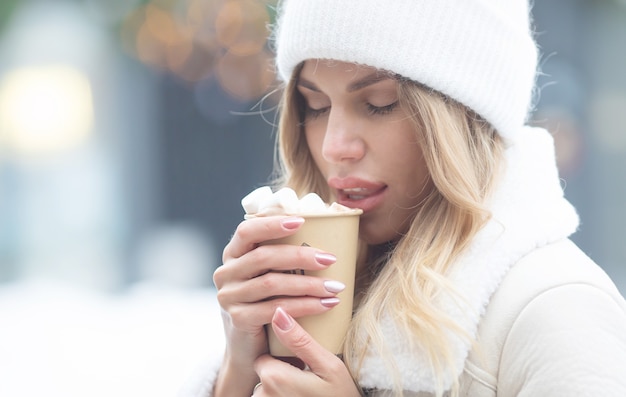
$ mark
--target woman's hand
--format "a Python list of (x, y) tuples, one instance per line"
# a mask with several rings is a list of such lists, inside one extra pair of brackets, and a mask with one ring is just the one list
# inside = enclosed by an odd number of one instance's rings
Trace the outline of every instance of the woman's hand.
[(263, 355), (256, 360), (254, 368), (260, 378), (261, 386), (257, 387), (253, 395), (255, 397), (330, 397), (334, 396), (349, 397), (357, 397), (361, 395), (348, 370), (341, 360), (318, 344), (286, 311), (279, 307), (277, 308), (272, 320), (272, 327), (281, 343), (291, 351), (308, 366), (308, 371), (303, 371), (291, 365), (276, 359), (268, 355)]
[(318, 314), (329, 310), (338, 303), (332, 299), (338, 291), (335, 283), (315, 277), (283, 273), (293, 269), (320, 270), (334, 263), (336, 259), (332, 254), (319, 251), (313, 247), (286, 245), (261, 245), (265, 241), (282, 238), (295, 233), (305, 221), (302, 217), (270, 216), (246, 220), (241, 223), (223, 253), (223, 265), (214, 272), (214, 282), (218, 290), (217, 297), (221, 307), (226, 339), (226, 352), (216, 385), (215, 396), (249, 396), (258, 378), (253, 368), (255, 360), (267, 351), (267, 339), (264, 325), (270, 323), (276, 309), (281, 306), (295, 317)]

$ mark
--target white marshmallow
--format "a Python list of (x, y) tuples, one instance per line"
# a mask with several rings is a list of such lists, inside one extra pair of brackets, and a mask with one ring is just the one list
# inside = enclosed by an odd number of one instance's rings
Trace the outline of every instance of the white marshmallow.
[(294, 190), (286, 187), (279, 190), (269, 197), (268, 197), (261, 202), (257, 213), (265, 215), (284, 214), (294, 214), (298, 212), (298, 198)]
[(270, 187), (266, 186), (256, 189), (244, 197), (241, 201), (243, 207), (247, 215), (265, 216), (276, 215), (317, 214), (327, 213), (357, 211), (336, 203), (329, 206), (315, 193), (310, 193), (299, 199), (297, 195), (293, 189), (285, 187), (273, 193)]
[(260, 208), (260, 203), (267, 200), (272, 197), (273, 193), (269, 186), (264, 186), (254, 190), (247, 195), (241, 200), (241, 204), (247, 214), (253, 214), (259, 212)]
[(326, 203), (315, 193), (309, 193), (301, 198), (299, 204), (299, 213), (313, 213), (322, 212), (326, 211), (327, 207)]

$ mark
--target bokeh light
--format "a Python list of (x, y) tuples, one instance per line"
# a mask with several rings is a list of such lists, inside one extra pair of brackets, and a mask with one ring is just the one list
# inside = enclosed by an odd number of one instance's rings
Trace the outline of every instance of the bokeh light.
[(218, 41), (223, 47), (228, 49), (230, 53), (243, 56), (251, 55), (260, 53), (263, 49), (266, 43), (267, 32), (267, 24), (269, 21), (269, 16), (265, 7), (257, 1), (245, 0), (230, 0), (223, 4), (215, 22)]
[(212, 1), (194, 0), (151, 1), (130, 12), (121, 27), (120, 34), (126, 50), (133, 56), (145, 64), (178, 77), (184, 81), (194, 84), (209, 78), (216, 78), (224, 91), (241, 101), (250, 101), (260, 98), (270, 90), (276, 77), (270, 64), (270, 54), (267, 48), (268, 26), (271, 20), (268, 5), (275, 3), (249, 0), (216, 0)]
[(71, 67), (63, 65), (47, 65), (20, 68), (7, 73), (0, 84), (0, 144), (19, 154), (31, 155), (58, 151), (71, 148), (82, 142), (92, 129), (94, 115), (92, 94), (88, 78), (81, 72)]
[(243, 101), (260, 97), (266, 92), (274, 80), (274, 74), (271, 68), (271, 55), (266, 52), (261, 52), (253, 55), (241, 56), (228, 52), (218, 62), (216, 73), (218, 79), (224, 90), (234, 97)]

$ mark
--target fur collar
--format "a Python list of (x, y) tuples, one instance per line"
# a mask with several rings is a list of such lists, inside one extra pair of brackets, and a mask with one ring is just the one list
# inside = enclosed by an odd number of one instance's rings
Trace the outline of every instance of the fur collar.
[[(498, 287), (506, 272), (522, 257), (536, 248), (567, 237), (578, 228), (578, 217), (576, 211), (563, 196), (555, 160), (553, 139), (547, 131), (538, 128), (524, 127), (506, 150), (507, 168), (490, 204), (493, 217), (479, 233), (464, 256), (454, 265), (449, 278), (458, 291), (467, 299), (462, 308), (449, 296), (444, 295), (436, 302), (437, 306), (450, 314), (469, 335), (476, 336), (478, 324), (492, 295)], [(397, 364), (405, 391), (433, 392), (436, 386), (433, 374), (425, 358), (407, 351), (407, 343), (389, 318), (381, 325)], [(365, 388), (392, 389), (393, 378), (385, 369), (384, 364), (374, 351), (366, 357), (358, 382)], [(442, 379), (446, 390), (460, 375), (471, 346), (466, 342), (450, 335), (456, 365)]]

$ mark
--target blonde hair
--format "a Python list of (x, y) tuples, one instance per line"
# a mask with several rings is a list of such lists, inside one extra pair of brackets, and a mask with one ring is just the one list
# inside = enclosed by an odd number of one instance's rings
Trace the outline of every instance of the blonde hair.
[[(449, 316), (434, 305), (434, 298), (443, 293), (449, 294), (459, 303), (463, 301), (447, 280), (446, 275), (459, 256), (490, 216), (484, 204), (492, 188), (501, 163), (503, 147), (501, 139), (490, 125), (466, 107), (440, 94), (409, 80), (399, 79), (398, 92), (400, 103), (414, 124), (434, 188), (418, 209), (408, 230), (394, 246), (379, 254), (371, 247), (365, 274), (358, 277), (368, 287), (356, 309), (344, 348), (344, 359), (356, 380), (365, 355), (370, 349), (380, 355), (393, 375), (395, 396), (402, 396), (402, 386), (397, 367), (386, 343), (380, 325), (386, 313), (403, 313), (392, 319), (411, 343), (407, 348), (426, 356), (436, 378), (437, 396), (444, 394), (443, 378), (455, 365), (450, 344), (450, 335), (472, 342), (471, 338)], [(326, 200), (333, 200), (325, 180), (315, 165), (304, 137), (302, 100), (295, 88), (300, 66), (287, 84), (281, 105), (278, 142), (280, 175), (279, 184), (290, 186), (300, 194), (315, 191)], [(458, 378), (452, 385), (451, 392), (453, 396), (458, 394)]]

